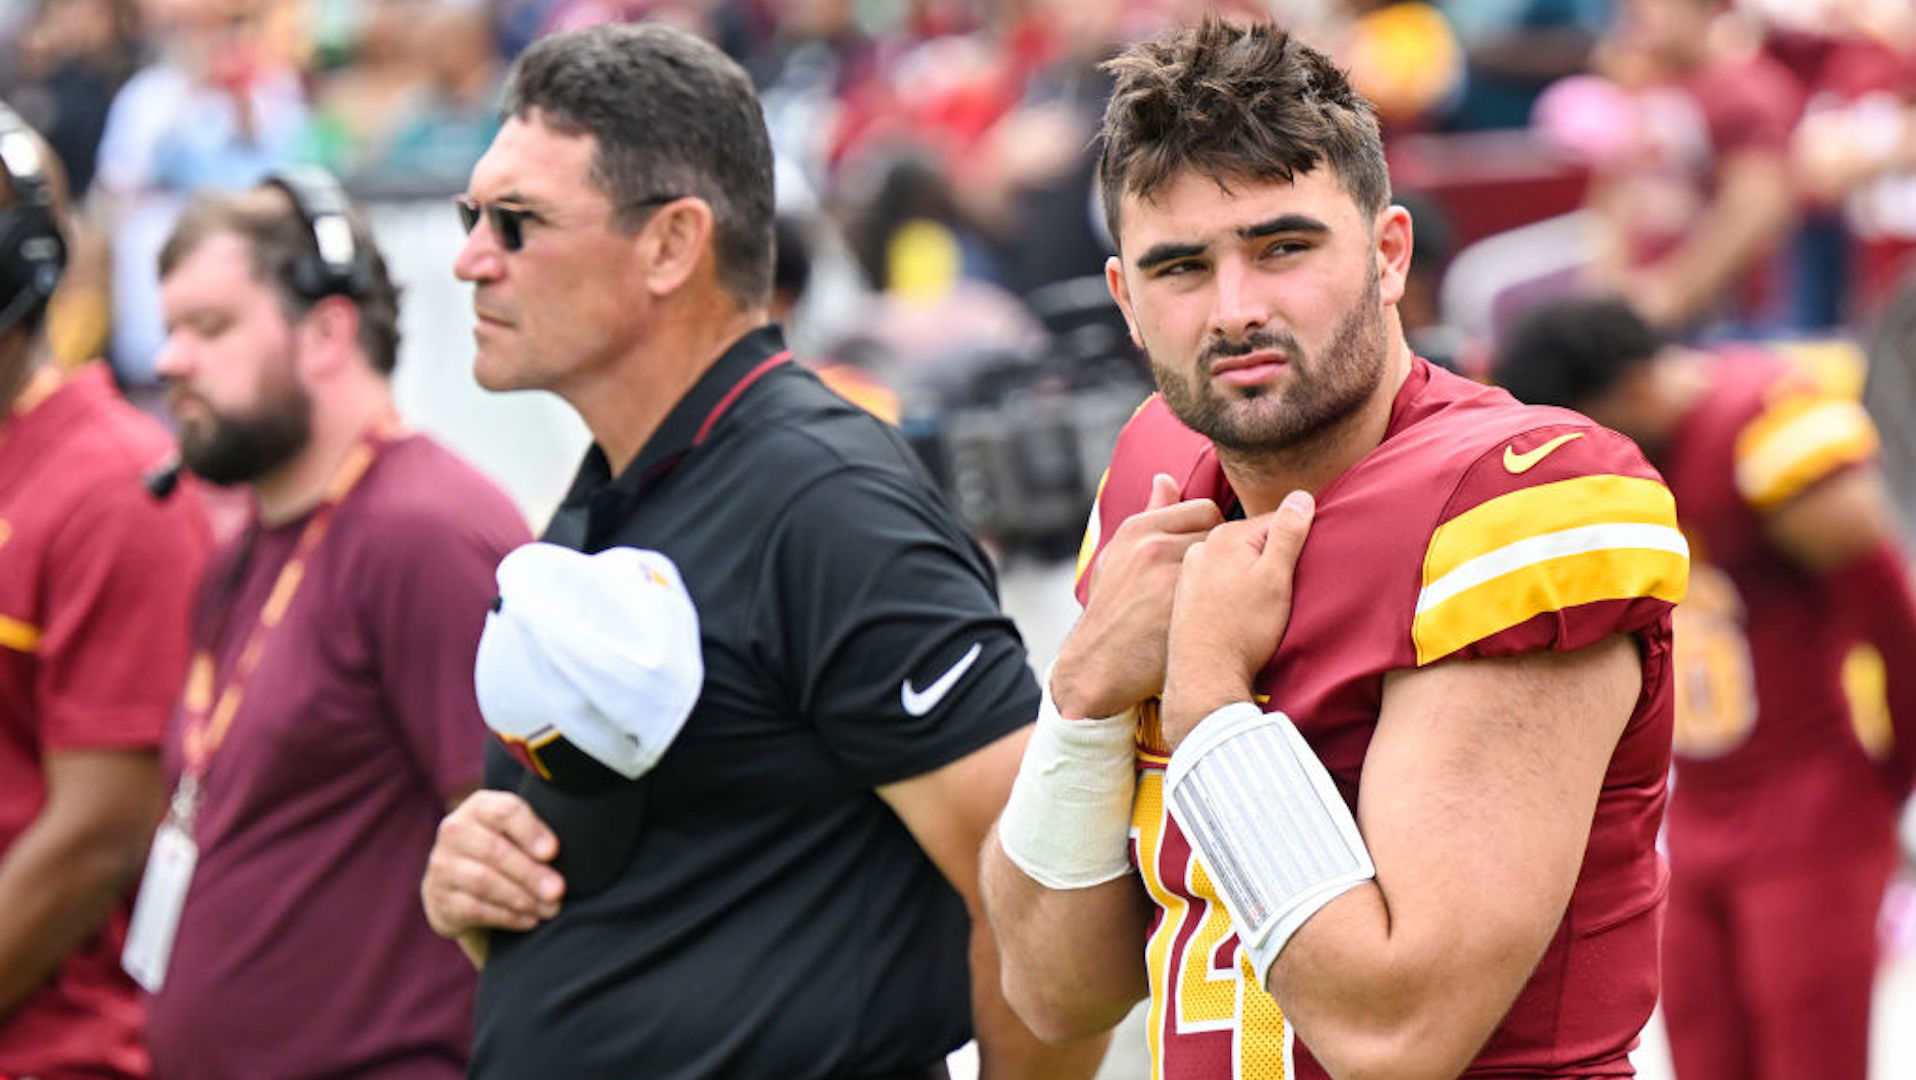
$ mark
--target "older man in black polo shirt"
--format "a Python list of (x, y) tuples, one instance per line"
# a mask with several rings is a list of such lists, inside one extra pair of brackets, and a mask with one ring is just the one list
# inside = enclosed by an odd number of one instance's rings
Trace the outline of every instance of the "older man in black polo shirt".
[(1002, 1007), (992, 946), (976, 909), (977, 849), (1008, 791), (1039, 696), (1016, 633), (997, 608), (992, 572), (895, 433), (830, 393), (792, 359), (765, 315), (771, 272), (771, 157), (759, 107), (743, 72), (705, 42), (657, 24), (552, 36), (532, 46), (514, 68), (501, 132), (476, 168), (461, 207), (470, 232), (455, 271), (475, 285), (477, 379), (490, 390), (544, 388), (560, 395), (583, 416), (596, 441), (546, 537), (559, 551), (529, 552), (501, 569), (502, 604), (480, 653), (482, 705), (516, 755), (492, 748), (487, 785), (445, 819), (422, 889), (430, 920), (482, 961), (474, 1077), (841, 1078), (942, 1076), (944, 1055), (975, 1030), (992, 1075), (1089, 1076), (1102, 1042), (1045, 1050)]

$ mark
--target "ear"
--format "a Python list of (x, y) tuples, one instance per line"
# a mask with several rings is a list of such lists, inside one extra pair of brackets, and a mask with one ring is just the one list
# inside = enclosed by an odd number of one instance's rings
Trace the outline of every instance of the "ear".
[(1112, 256), (1107, 258), (1105, 269), (1107, 287), (1125, 319), (1131, 340), (1136, 347), (1142, 351), (1145, 347), (1140, 334), (1128, 290), (1128, 286), (1123, 275), (1123, 266), (1121, 256)]
[(359, 308), (345, 296), (334, 295), (326, 297), (313, 306), (296, 326), (295, 331), (300, 337), (301, 367), (309, 379), (330, 375), (356, 359), (358, 355)]
[(702, 263), (709, 258), (716, 268), (716, 255), (712, 248), (714, 220), (711, 208), (702, 198), (686, 197), (667, 204), (657, 210), (641, 228), (636, 251), (641, 259), (641, 274), (650, 294), (660, 296), (676, 292), (689, 281)]
[(1404, 207), (1392, 204), (1377, 215), (1375, 226), (1376, 246), (1375, 257), (1378, 261), (1380, 298), (1385, 305), (1395, 305), (1404, 295), (1411, 259), (1413, 240), (1413, 224), (1409, 213)]

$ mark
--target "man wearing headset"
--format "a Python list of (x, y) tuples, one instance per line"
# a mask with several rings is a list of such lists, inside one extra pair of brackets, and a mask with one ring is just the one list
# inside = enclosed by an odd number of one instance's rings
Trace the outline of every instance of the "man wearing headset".
[(119, 399), (103, 364), (64, 374), (54, 367), (45, 330), (46, 306), (64, 267), (64, 183), (44, 142), (0, 104), (0, 1076), (142, 1077), (148, 1075), (136, 989), (117, 968), (128, 897), (163, 797), (157, 748), (187, 663), (190, 597), (211, 541), (204, 517), (190, 498), (161, 504), (144, 489), (141, 477), (169, 454), (166, 432)]
[(143, 879), (124, 962), (149, 991), (148, 1042), (160, 1077), (261, 1080), (296, 1076), (454, 1078), (464, 1075), (474, 975), (457, 948), (433, 935), (415, 901), (415, 885), (443, 810), (478, 783), (485, 730), (473, 695), (472, 662), (500, 557), (529, 537), (509, 498), (433, 440), (400, 427), (388, 382), (398, 347), (398, 296), (383, 259), (329, 176), (306, 172), (281, 176), (250, 192), (202, 198), (187, 207), (161, 253), (162, 304), (169, 332), (158, 365), (179, 430), (181, 463), (204, 481), (247, 489), (254, 511), (240, 538), (213, 559), (199, 597), (190, 670), (163, 759), (173, 796)]

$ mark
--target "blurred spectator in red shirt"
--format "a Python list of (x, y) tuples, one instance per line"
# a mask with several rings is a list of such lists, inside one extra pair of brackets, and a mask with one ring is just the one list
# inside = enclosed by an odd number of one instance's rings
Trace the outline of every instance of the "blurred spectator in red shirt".
[(1759, 50), (1757, 37), (1718, 0), (1625, 0), (1612, 33), (1601, 43), (1595, 60), (1598, 69), (1632, 93), (1632, 133), (1625, 153), (1595, 177), (1589, 202), (1602, 224), (1596, 276), (1600, 285), (1622, 292), (1649, 321), (1666, 328), (1694, 328), (1714, 322), (1748, 330), (1779, 319), (1783, 300), (1775, 278), (1779, 244), (1787, 237), (1796, 212), (1788, 165), (1788, 141), (1803, 108), (1802, 88), (1786, 68)]
[(45, 299), (60, 271), (56, 232), (67, 207), (54, 162), (9, 112), (0, 111), (0, 232), (10, 238), (0, 253), (0, 576), (0, 1076), (130, 1080), (150, 1073), (135, 985), (119, 970), (130, 894), (163, 803), (158, 747), (187, 667), (191, 601), (212, 539), (192, 498), (155, 499), (141, 480), (170, 454), (170, 441), (160, 426), (124, 405), (99, 364), (69, 375), (54, 367), (45, 330)]

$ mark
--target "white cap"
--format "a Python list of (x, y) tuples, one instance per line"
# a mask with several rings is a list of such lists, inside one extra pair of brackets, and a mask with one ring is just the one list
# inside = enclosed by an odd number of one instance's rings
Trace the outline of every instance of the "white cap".
[(697, 611), (672, 560), (659, 552), (619, 546), (591, 555), (539, 541), (510, 551), (496, 570), (501, 599), (489, 615), (476, 653), (475, 684), (479, 707), (490, 729), (546, 779), (565, 784), (566, 777), (553, 775), (538, 751), (560, 738), (630, 781), (652, 768), (678, 735), (701, 693), (703, 668)]

